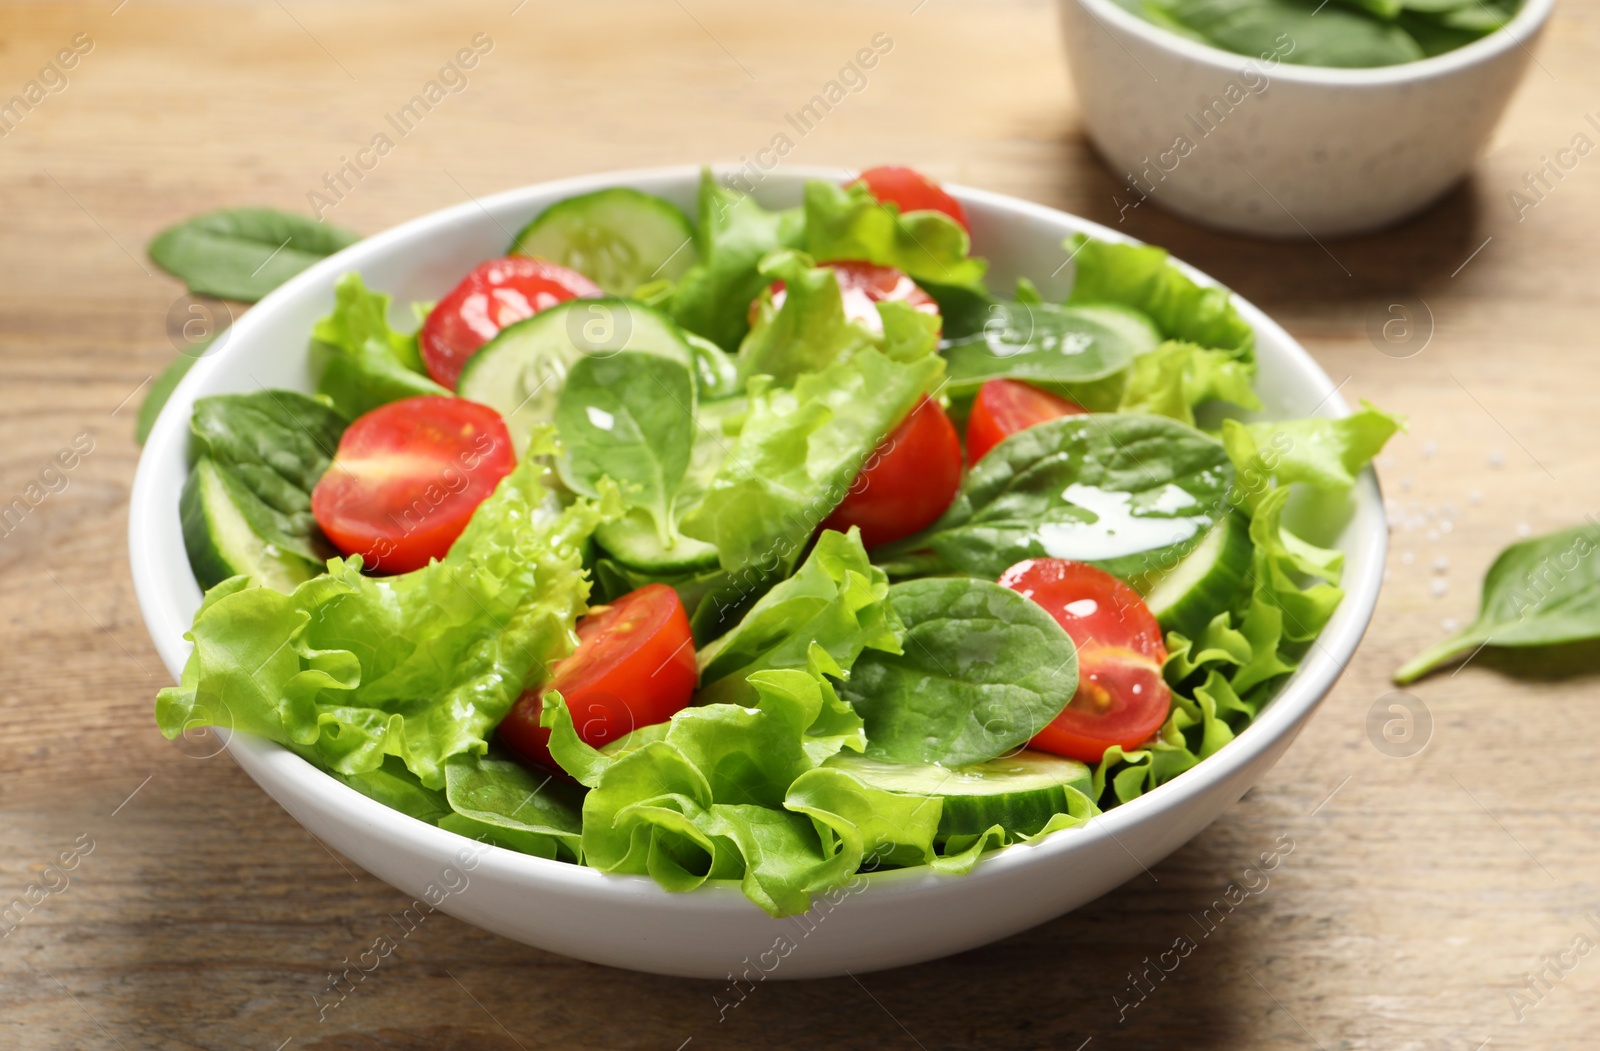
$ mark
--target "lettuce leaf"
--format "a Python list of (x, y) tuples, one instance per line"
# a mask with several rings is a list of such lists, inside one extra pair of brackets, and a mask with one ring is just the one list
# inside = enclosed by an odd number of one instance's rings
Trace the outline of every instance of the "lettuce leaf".
[(713, 704), (685, 708), (639, 745), (606, 754), (579, 741), (566, 706), (554, 692), (546, 697), (542, 722), (552, 730), (550, 748), (557, 762), (592, 789), (584, 799), (582, 845), (586, 863), (607, 872), (649, 875), (669, 891), (690, 891), (709, 879), (738, 879), (746, 896), (774, 917), (805, 912), (813, 894), (839, 886), (854, 873), (892, 858), (905, 862), (932, 860), (940, 808), (939, 801), (871, 789), (839, 771), (818, 769), (821, 763), (848, 743), (841, 738), (820, 749), (815, 728), (841, 705), (819, 663), (806, 670), (768, 670), (751, 675), (747, 681), (756, 695), (755, 705)]
[(1147, 412), (1166, 416), (1194, 426), (1194, 407), (1208, 401), (1224, 401), (1246, 409), (1261, 409), (1261, 404), (1253, 388), (1254, 369), (1252, 364), (1225, 351), (1205, 348), (1193, 343), (1169, 340), (1150, 352), (1136, 357), (1128, 368), (1118, 412)]
[(845, 674), (865, 648), (899, 653), (903, 627), (888, 599), (888, 580), (884, 571), (871, 564), (855, 527), (845, 534), (825, 529), (799, 571), (764, 595), (731, 631), (702, 648), (698, 654), (702, 684), (695, 703), (747, 703), (755, 695), (746, 678), (759, 670), (805, 668), (813, 660), (814, 647), (827, 652), (836, 677)]
[(701, 175), (696, 236), (697, 263), (683, 274), (666, 305), (676, 323), (732, 352), (749, 329), (748, 312), (751, 303), (771, 279), (757, 270), (759, 261), (774, 250), (803, 247), (803, 215), (799, 207), (775, 212), (764, 210), (752, 197), (719, 185), (708, 168)]
[(561, 510), (540, 482), (541, 463), (531, 455), (502, 481), (443, 560), (411, 573), (380, 579), (362, 576), (359, 557), (329, 560), (329, 574), (304, 582), (288, 595), (233, 578), (208, 591), (187, 637), (195, 644), (179, 685), (162, 690), (156, 701), (157, 724), (169, 738), (194, 725), (229, 725), (283, 744), (339, 775), (354, 776), (378, 769), (389, 755), (398, 756), (427, 789), (445, 786), (444, 763), (454, 755), (485, 753), (487, 736), (526, 686), (548, 675), (548, 666), (576, 645), (571, 625), (583, 609), (590, 585), (581, 570), (581, 550), (594, 526), (616, 508), (581, 500)]
[(1254, 509), (1273, 488), (1299, 482), (1325, 492), (1346, 492), (1354, 483), (1357, 475), (1396, 433), (1404, 429), (1404, 421), (1363, 401), (1361, 410), (1343, 418), (1307, 418), (1246, 424), (1233, 420), (1223, 421), (1222, 441), (1236, 467), (1236, 487), (1229, 497), (1235, 504)]
[(1100, 303), (1119, 304), (1142, 311), (1154, 322), (1166, 339), (1185, 341), (1206, 348), (1226, 351), (1243, 361), (1253, 361), (1254, 331), (1231, 304), (1227, 289), (1199, 285), (1170, 263), (1167, 251), (1156, 247), (1097, 241), (1079, 233), (1063, 244), (1075, 266), (1075, 280), (1067, 303), (1081, 305)]
[(819, 371), (802, 375), (791, 389), (775, 388), (761, 376), (751, 380), (748, 413), (739, 436), (709, 484), (701, 502), (680, 522), (683, 534), (717, 546), (721, 566), (730, 573), (787, 574), (819, 523), (836, 507), (877, 445), (936, 383), (943, 370), (943, 360), (932, 354), (901, 362), (869, 346)]
[(959, 224), (939, 211), (923, 210), (901, 213), (896, 205), (880, 203), (863, 184), (840, 185), (815, 178), (807, 181), (804, 199), (805, 221), (805, 248), (816, 260), (861, 260), (897, 268), (917, 280), (982, 292), (987, 262), (970, 256), (970, 238)]
[(358, 273), (348, 273), (335, 285), (335, 307), (332, 313), (316, 321), (312, 331), (314, 354), (321, 359), (323, 369), (316, 392), (327, 397), (338, 411), (351, 420), (383, 404), (417, 395), (451, 396), (452, 392), (429, 378), (421, 360), (415, 334), (407, 335), (394, 331), (387, 322), (391, 296), (369, 291)]

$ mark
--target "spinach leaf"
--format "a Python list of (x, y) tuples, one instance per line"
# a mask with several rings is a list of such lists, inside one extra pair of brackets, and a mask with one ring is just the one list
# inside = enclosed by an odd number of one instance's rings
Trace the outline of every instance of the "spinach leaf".
[(854, 527), (847, 535), (830, 529), (822, 532), (809, 556), (794, 575), (775, 586), (754, 604), (731, 631), (701, 649), (698, 656), (702, 684), (695, 703), (749, 703), (755, 694), (746, 677), (760, 670), (807, 667), (813, 645), (822, 647), (840, 670), (847, 673), (861, 652), (868, 648), (898, 652), (901, 625), (887, 599), (889, 587), (886, 573), (871, 564)]
[(684, 364), (652, 353), (625, 352), (607, 357), (587, 356), (573, 362), (557, 404), (554, 420), (564, 449), (556, 464), (563, 481), (571, 490), (596, 498), (602, 477), (620, 484), (625, 505), (650, 517), (661, 549), (671, 549), (678, 539), (674, 502), (689, 465), (695, 434), (694, 414), (696, 399), (693, 378)]
[(1420, 60), (1425, 53), (1402, 28), (1361, 11), (1335, 5), (1322, 6), (1317, 0), (1156, 0), (1156, 5), (1171, 18), (1204, 36), (1214, 45), (1239, 54), (1258, 55), (1281, 51), (1284, 37), (1295, 42), (1292, 51), (1282, 54), (1283, 61), (1310, 66), (1358, 68), (1386, 66)]
[(1076, 650), (1070, 637), (1042, 607), (1013, 590), (985, 580), (944, 578), (902, 582), (889, 588), (890, 603), (906, 627), (901, 653), (864, 650), (839, 692), (864, 719), (868, 755), (895, 762), (955, 766), (992, 759), (1023, 745), (1061, 712), (1078, 688)]
[(316, 321), (312, 331), (314, 357), (320, 359), (323, 369), (316, 392), (329, 398), (335, 408), (352, 419), (388, 402), (419, 395), (452, 396), (451, 391), (428, 378), (414, 336), (393, 331), (388, 322), (390, 296), (368, 291), (359, 273), (344, 274), (335, 287), (336, 304), (332, 313)]
[(764, 209), (751, 197), (719, 185), (708, 168), (702, 172), (695, 243), (699, 261), (684, 274), (671, 294), (669, 312), (678, 324), (730, 351), (736, 348), (749, 328), (748, 306), (770, 281), (756, 267), (763, 257), (779, 248), (801, 248), (805, 222), (800, 208), (772, 212)]
[(1600, 638), (1600, 561), (1592, 557), (1600, 543), (1600, 525), (1591, 516), (1584, 524), (1512, 544), (1499, 554), (1485, 575), (1478, 617), (1466, 628), (1407, 662), (1393, 675), (1396, 683), (1407, 684), (1482, 647), (1540, 647)]
[(210, 212), (163, 230), (148, 246), (149, 257), (160, 266), (186, 282), (192, 292), (253, 303), (312, 264), (359, 241), (360, 235), (310, 218), (269, 208), (249, 207)]
[(545, 774), (535, 775), (513, 761), (468, 753), (452, 757), (446, 764), (445, 795), (453, 814), (439, 819), (440, 826), (463, 835), (538, 856), (578, 861), (580, 854), (582, 792), (568, 783)]
[[(323, 572), (325, 561), (336, 553), (325, 539), (311, 511), (311, 491), (330, 463), (347, 421), (321, 402), (293, 391), (264, 390), (249, 394), (205, 397), (196, 402), (190, 426), (198, 456), (179, 500), (186, 551), (198, 582), (207, 589), (238, 573), (248, 573), (253, 583), (286, 590)], [(219, 552), (210, 517), (219, 506), (231, 507), (238, 535), (229, 535), (230, 550), (258, 550), (263, 557), (251, 565), (242, 564)]]
[(975, 334), (947, 341), (940, 350), (948, 363), (948, 391), (953, 398), (971, 397), (989, 379), (1013, 378), (1051, 389), (1102, 379), (1121, 372), (1134, 360), (1135, 348), (1121, 334), (1071, 309), (1048, 304), (1031, 304), (997, 301), (991, 307), (988, 320)]
[(1012, 435), (985, 456), (970, 470), (952, 507), (923, 533), (877, 550), (874, 559), (894, 577), (957, 573), (992, 579), (1017, 562), (1033, 557), (1059, 557), (1094, 563), (1121, 577), (1133, 577), (1155, 566), (1171, 566), (1228, 508), (1226, 497), (1234, 472), (1221, 443), (1197, 430), (1165, 417), (1136, 414), (1092, 414), (1057, 419)]

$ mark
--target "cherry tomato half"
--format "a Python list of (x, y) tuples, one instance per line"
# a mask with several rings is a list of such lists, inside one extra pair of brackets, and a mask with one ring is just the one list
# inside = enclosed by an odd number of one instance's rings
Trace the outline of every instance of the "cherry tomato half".
[(843, 531), (859, 525), (863, 544), (870, 548), (910, 536), (934, 522), (954, 500), (961, 479), (962, 459), (959, 438), (949, 418), (936, 401), (924, 396), (914, 410), (885, 438), (869, 458), (842, 501), (822, 524), (823, 528)]
[[(883, 332), (882, 320), (875, 303), (887, 301), (902, 301), (919, 312), (939, 317), (938, 304), (908, 276), (896, 268), (857, 261), (835, 261), (818, 264), (832, 270), (840, 287), (845, 314), (850, 319), (862, 324), (875, 334)], [(785, 283), (781, 280), (773, 282), (771, 294), (773, 309), (781, 309), (786, 297)], [(752, 323), (760, 300), (751, 307)]]
[(998, 582), (1036, 601), (1060, 623), (1078, 646), (1079, 687), (1063, 712), (1029, 742), (1030, 747), (1090, 763), (1098, 763), (1112, 744), (1131, 750), (1145, 743), (1167, 721), (1172, 697), (1160, 671), (1167, 655), (1159, 625), (1136, 590), (1104, 570), (1078, 562), (1047, 558), (1024, 561), (1008, 569)]
[(1014, 433), (1065, 415), (1084, 414), (1088, 411), (1073, 402), (1015, 380), (995, 379), (984, 383), (975, 398), (967, 425), (966, 448), (968, 457), (974, 464), (997, 444)]
[(935, 182), (913, 168), (894, 166), (880, 166), (862, 172), (857, 181), (865, 185), (880, 202), (896, 204), (902, 213), (920, 210), (934, 210), (946, 214), (970, 233), (970, 228), (962, 205)]
[(472, 514), (516, 463), (511, 439), (498, 411), (454, 396), (420, 396), (386, 404), (358, 418), (345, 430), (330, 466), (315, 486), (311, 499), (312, 512), (321, 529), (343, 554), (361, 554), (366, 569), (395, 574), (426, 566), (431, 558), (442, 558), (466, 526)]
[(603, 295), (601, 289), (581, 273), (541, 259), (515, 256), (487, 261), (476, 267), (430, 311), (419, 332), (419, 350), (431, 378), (454, 391), (462, 366), (480, 347), (506, 327), (561, 302), (578, 297)]
[(572, 655), (556, 664), (551, 683), (523, 694), (498, 728), (499, 739), (521, 757), (551, 769), (558, 769), (548, 750), (549, 731), (539, 724), (543, 694), (552, 689), (562, 693), (580, 739), (597, 748), (640, 727), (662, 722), (687, 705), (697, 683), (697, 661), (687, 614), (676, 592), (666, 584), (652, 583), (627, 594), (609, 606), (598, 607), (576, 623), (579, 645)]

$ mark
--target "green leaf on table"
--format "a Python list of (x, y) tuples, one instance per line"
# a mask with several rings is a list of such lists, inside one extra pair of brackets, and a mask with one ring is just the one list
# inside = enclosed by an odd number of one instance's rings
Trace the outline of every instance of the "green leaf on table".
[(1024, 745), (1064, 709), (1078, 687), (1076, 651), (1070, 637), (1044, 608), (1016, 591), (989, 581), (963, 578), (936, 578), (897, 583), (888, 590), (893, 610), (906, 627), (900, 651), (865, 650), (839, 691), (865, 721), (868, 755), (893, 762), (958, 766), (992, 759)]
[(970, 256), (971, 240), (963, 227), (941, 211), (921, 210), (901, 213), (896, 205), (879, 202), (862, 183), (841, 186), (828, 180), (812, 179), (806, 182), (804, 194), (805, 223), (803, 248), (818, 260), (861, 260), (898, 269), (917, 280), (982, 291), (987, 262)]
[(719, 185), (708, 168), (701, 175), (695, 245), (699, 259), (679, 280), (668, 303), (669, 312), (678, 324), (729, 351), (736, 349), (749, 327), (749, 305), (771, 280), (757, 271), (760, 260), (776, 249), (802, 247), (804, 218), (799, 207), (774, 212), (764, 209), (750, 196)]
[(392, 297), (368, 290), (359, 274), (349, 273), (340, 278), (335, 287), (335, 307), (332, 313), (318, 320), (312, 328), (313, 356), (321, 359), (322, 371), (316, 393), (328, 397), (336, 409), (352, 419), (389, 402), (420, 395), (452, 396), (452, 392), (429, 378), (420, 357), (415, 334), (403, 334), (392, 329), (387, 318)]
[(1600, 543), (1600, 526), (1590, 517), (1583, 524), (1514, 543), (1499, 553), (1485, 576), (1478, 615), (1467, 627), (1404, 664), (1394, 675), (1396, 683), (1407, 684), (1484, 646), (1521, 648), (1551, 646), (1600, 638), (1600, 561), (1592, 557)]
[(1013, 564), (1028, 558), (1057, 557), (1093, 563), (1125, 578), (1176, 562), (1228, 508), (1225, 495), (1233, 481), (1233, 470), (1221, 442), (1174, 420), (1149, 414), (1095, 414), (1059, 418), (1011, 435), (970, 469), (952, 506), (924, 532), (878, 550), (875, 558), (893, 577), (964, 574), (993, 580)]
[(303, 216), (265, 207), (247, 207), (221, 210), (198, 216), (165, 229), (152, 240), (147, 250), (153, 262), (186, 282), (192, 292), (252, 303), (318, 261), (359, 241), (361, 235)]

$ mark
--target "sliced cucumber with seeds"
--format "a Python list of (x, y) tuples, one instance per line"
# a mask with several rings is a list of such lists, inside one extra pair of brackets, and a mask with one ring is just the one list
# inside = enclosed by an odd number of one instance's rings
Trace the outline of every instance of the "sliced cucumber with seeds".
[(1218, 613), (1231, 608), (1246, 585), (1252, 562), (1252, 548), (1245, 516), (1231, 511), (1209, 530), (1199, 544), (1172, 567), (1144, 584), (1146, 604), (1164, 629), (1195, 638)]
[(610, 294), (627, 295), (645, 283), (659, 279), (676, 280), (697, 260), (693, 228), (686, 214), (665, 199), (627, 188), (611, 188), (563, 200), (549, 207), (522, 230), (514, 240), (510, 253), (547, 259), (583, 273)]
[(610, 297), (570, 300), (507, 327), (468, 360), (458, 379), (457, 394), (499, 410), (520, 455), (534, 426), (552, 419), (569, 366), (584, 355), (635, 351), (663, 355), (693, 369), (693, 352), (676, 325), (662, 313), (635, 301)]
[(264, 504), (246, 485), (208, 456), (202, 456), (193, 469), (180, 495), (180, 517), (186, 550), (196, 579), (204, 590), (236, 575), (247, 575), (255, 582), (285, 592), (326, 570), (324, 564), (290, 548), (305, 545), (290, 538), (274, 519), (278, 512)]
[(1069, 304), (1064, 311), (1093, 321), (1115, 332), (1132, 346), (1136, 356), (1154, 350), (1162, 341), (1161, 334), (1149, 317), (1140, 311), (1120, 304)]
[(868, 786), (890, 792), (937, 797), (943, 801), (938, 836), (978, 835), (997, 823), (1014, 832), (1035, 833), (1055, 814), (1067, 812), (1069, 787), (1093, 798), (1091, 770), (1081, 762), (1025, 749), (1013, 755), (951, 769), (936, 765), (903, 765), (877, 760), (853, 753), (839, 753), (823, 765), (847, 773)]
[(663, 546), (655, 521), (645, 512), (635, 509), (622, 518), (602, 524), (595, 532), (596, 540), (606, 553), (628, 568), (654, 573), (673, 574), (713, 568), (718, 564), (718, 549), (702, 541), (679, 535), (670, 546)]

